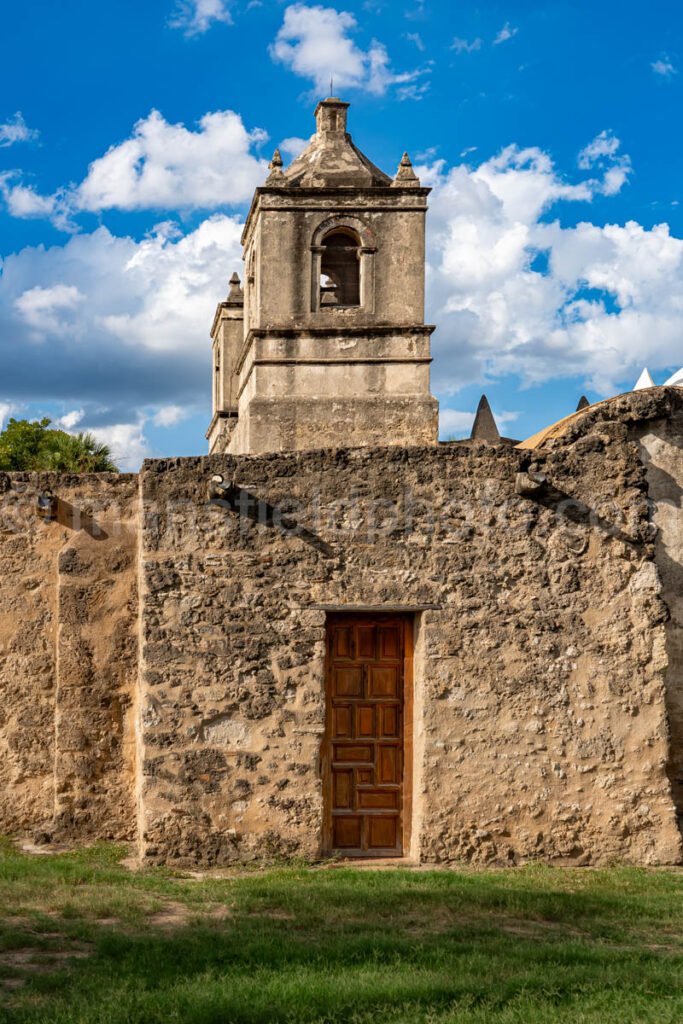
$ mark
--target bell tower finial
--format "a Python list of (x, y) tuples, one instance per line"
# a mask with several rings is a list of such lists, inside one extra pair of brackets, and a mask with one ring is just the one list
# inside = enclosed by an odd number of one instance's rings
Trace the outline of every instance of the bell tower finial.
[(420, 187), (420, 182), (412, 167), (412, 163), (407, 152), (404, 152), (394, 179), (392, 184), (403, 187), (407, 186), (412, 187)]

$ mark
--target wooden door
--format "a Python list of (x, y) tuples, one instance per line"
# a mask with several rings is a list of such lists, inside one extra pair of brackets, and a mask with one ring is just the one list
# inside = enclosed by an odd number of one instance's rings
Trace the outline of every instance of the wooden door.
[(407, 618), (396, 615), (333, 615), (328, 618), (326, 688), (327, 692), (326, 725), (323, 755), (326, 814), (325, 846), (327, 851), (351, 857), (401, 856), (404, 848), (405, 756), (406, 667), (410, 658), (412, 639), (411, 623)]

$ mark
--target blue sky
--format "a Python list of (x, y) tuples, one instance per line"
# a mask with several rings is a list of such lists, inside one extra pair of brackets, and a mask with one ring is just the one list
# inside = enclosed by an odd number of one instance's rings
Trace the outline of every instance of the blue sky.
[(334, 73), (336, 92), (352, 102), (349, 125), (358, 146), (390, 173), (406, 148), (434, 191), (428, 225), (428, 317), (439, 326), (434, 338), (433, 389), (441, 401), (443, 436), (466, 434), (478, 397), (485, 390), (507, 433), (521, 438), (573, 409), (582, 392), (595, 399), (630, 388), (645, 364), (659, 384), (683, 364), (683, 139), (680, 130), (683, 77), (683, 8), (671, 2), (439, 2), (304, 4), (205, 0), (69, 1), (5, 6), (0, 57), (0, 415), (50, 415), (72, 429), (92, 428), (112, 443), (123, 466), (134, 469), (144, 455), (201, 453), (210, 412), (209, 325), (239, 258), (240, 223), (275, 145), (284, 143), (288, 160), (313, 130), (312, 109)]

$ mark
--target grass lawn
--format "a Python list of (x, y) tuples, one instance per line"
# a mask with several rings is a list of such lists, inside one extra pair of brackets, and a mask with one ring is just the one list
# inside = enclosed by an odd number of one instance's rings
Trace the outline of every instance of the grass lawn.
[(324, 1024), (456, 1024), (680, 1024), (683, 1020), (683, 873), (619, 868), (595, 871), (536, 867), (483, 872), (295, 868), (242, 872), (219, 878), (197, 878), (159, 869), (131, 873), (119, 863), (126, 851), (108, 846), (55, 856), (26, 856), (6, 842), (0, 848), (0, 1021), (71, 1024)]

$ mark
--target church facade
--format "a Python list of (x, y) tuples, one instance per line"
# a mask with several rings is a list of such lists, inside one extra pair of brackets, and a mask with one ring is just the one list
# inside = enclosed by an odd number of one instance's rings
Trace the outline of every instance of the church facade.
[(429, 380), (431, 326), (424, 322), (424, 236), (427, 195), (405, 155), (392, 179), (358, 151), (347, 130), (347, 104), (330, 97), (316, 109), (316, 134), (286, 170), (277, 151), (244, 225), (244, 280), (234, 276), (213, 321), (213, 409), (207, 457), (148, 460), (137, 475), (0, 474), (0, 679), (4, 693), (0, 724), (0, 829), (46, 842), (134, 841), (144, 862), (211, 865), (278, 858), (394, 858), (412, 863), (518, 864), (533, 859), (575, 864), (673, 864), (683, 857), (678, 817), (683, 811), (683, 389), (650, 387), (587, 407), (522, 443), (501, 440), (485, 406), (471, 441), (439, 443)]

